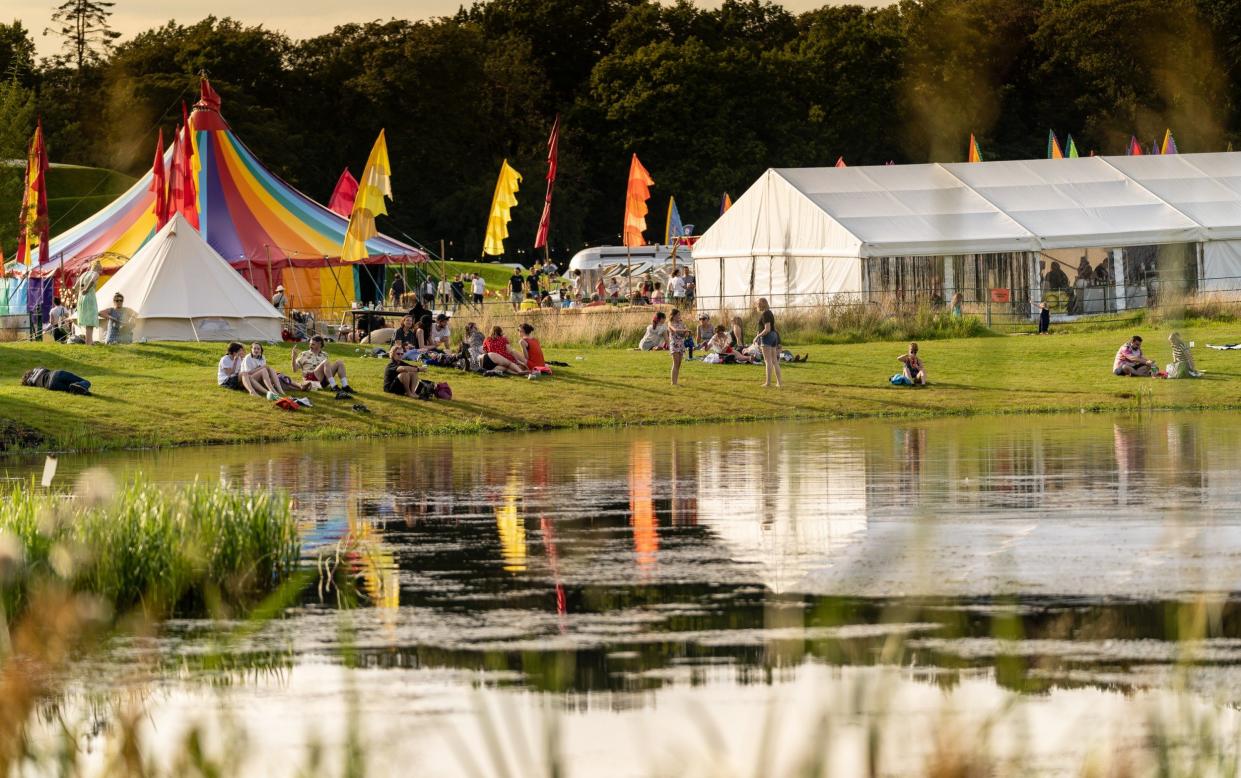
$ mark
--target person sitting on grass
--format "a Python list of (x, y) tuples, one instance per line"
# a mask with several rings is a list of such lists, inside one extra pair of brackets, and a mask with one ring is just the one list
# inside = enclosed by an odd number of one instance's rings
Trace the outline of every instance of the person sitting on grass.
[(725, 325), (717, 325), (712, 336), (703, 347), (709, 353), (718, 355), (722, 364), (749, 364), (753, 361), (749, 356), (734, 349), (731, 343), (731, 337)]
[(1190, 347), (1181, 337), (1179, 332), (1172, 332), (1169, 337), (1173, 356), (1173, 362), (1167, 366), (1166, 374), (1168, 379), (1196, 378), (1202, 375), (1196, 368)]
[(394, 331), (390, 345), (400, 345), (405, 349), (416, 347), (417, 343), (417, 330), (416, 319), (411, 315), (407, 315), (402, 318), (400, 326)]
[(509, 343), (500, 326), (494, 326), (491, 335), (484, 340), (484, 354), (480, 364), (484, 371), (496, 371), (500, 373), (523, 374), (527, 372), (523, 364), (510, 350)]
[(656, 282), (650, 296), (650, 303), (653, 305), (662, 305), (665, 301), (665, 296), (662, 287), (662, 283)]
[(468, 360), (468, 366), (476, 367), (480, 365), (484, 353), (484, 343), (485, 339), (481, 331), (473, 321), (466, 324), (460, 349), (460, 355)]
[(695, 337), (696, 345), (695, 347), (701, 350), (706, 350), (708, 342), (712, 339), (715, 333), (715, 329), (710, 321), (710, 315), (704, 312), (699, 314)]
[(383, 392), (411, 397), (416, 397), (415, 389), (419, 381), (418, 374), (426, 370), (424, 366), (417, 364), (411, 364), (403, 361), (405, 350), (402, 345), (394, 345), (389, 352), (390, 360), (385, 369), (383, 381)]
[(218, 364), (217, 375), (217, 382), (220, 387), (232, 390), (244, 391), (246, 388), (242, 383), (240, 374), (242, 362), (243, 344), (236, 342), (230, 342), (227, 347), (226, 354), (222, 356)]
[(432, 340), (432, 336), (433, 322), (431, 314), (425, 314), (418, 323), (415, 333), (417, 351), (421, 353), (433, 349)]
[(605, 306), (606, 302), (597, 294), (591, 296), (591, 298), (589, 302), (581, 307), (598, 307)]
[(522, 337), (519, 341), (526, 367), (530, 371), (550, 374), (551, 370), (547, 365), (538, 339), (533, 336), (534, 328), (530, 323), (522, 323), (519, 328), (522, 333)]
[(438, 350), (446, 351), (450, 348), (451, 332), (448, 315), (442, 313), (437, 315), (430, 333), (431, 347)]
[(1147, 359), (1142, 352), (1142, 338), (1135, 334), (1119, 348), (1114, 358), (1113, 371), (1115, 376), (1142, 377), (1147, 377), (1152, 374), (1153, 360)]
[(918, 354), (918, 346), (917, 342), (911, 342), (907, 353), (897, 358), (902, 363), (904, 377), (913, 385), (927, 386), (927, 377), (924, 364)]
[(242, 384), (252, 395), (264, 397), (270, 400), (277, 400), (284, 396), (279, 376), (265, 361), (263, 344), (256, 342), (251, 345), (250, 352), (243, 358), (240, 373)]
[(645, 351), (658, 350), (666, 347), (668, 327), (666, 323), (667, 317), (665, 313), (661, 311), (655, 313), (643, 336), (638, 345), (638, 349)]
[(124, 314), (123, 305), (124, 299), (122, 294), (116, 293), (113, 298), (113, 307), (103, 312), (100, 318), (106, 322), (105, 339), (105, 345), (115, 345), (120, 343), (121, 337), (121, 332), (124, 322)]
[(316, 335), (310, 339), (308, 351), (300, 352), (295, 344), (292, 348), (291, 363), (294, 372), (302, 375), (305, 381), (309, 382), (313, 381), (334, 390), (338, 389), (337, 378), (340, 382), (338, 394), (352, 395), (354, 391), (349, 385), (343, 360), (331, 360), (323, 350), (324, 340), (322, 336)]
[(90, 395), (91, 382), (71, 372), (63, 370), (51, 370), (41, 367), (35, 367), (25, 372), (21, 379), (21, 385), (26, 386), (81, 395)]

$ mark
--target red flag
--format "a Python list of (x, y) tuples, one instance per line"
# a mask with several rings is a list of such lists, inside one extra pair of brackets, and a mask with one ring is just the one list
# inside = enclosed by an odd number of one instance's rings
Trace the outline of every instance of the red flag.
[(1128, 155), (1143, 155), (1143, 151), (1135, 136), (1131, 136), (1127, 152)]
[(336, 184), (328, 204), (330, 210), (346, 218), (352, 214), (354, 202), (360, 185), (347, 168), (345, 167)]
[(18, 239), (17, 262), (30, 266), (37, 248), (39, 265), (49, 260), (49, 224), (46, 181), (49, 166), (40, 119), (29, 147), (23, 191), (23, 197)]
[(157, 229), (162, 228), (166, 223), (169, 217), (166, 167), (164, 160), (165, 152), (161, 129), (158, 136), (156, 149), (152, 167), (152, 180), (148, 190), (154, 193), (154, 203), (153, 212), (156, 218)]
[(547, 184), (544, 207), (540, 220), (533, 248), (547, 247), (550, 224), (550, 211), (554, 186), (558, 169), (559, 120), (560, 116), (556, 115), (548, 142), (548, 171), (546, 176)]
[(623, 230), (623, 245), (631, 247), (644, 246), (646, 241), (643, 234), (646, 228), (645, 216), (649, 212), (646, 202), (650, 196), (649, 187), (655, 183), (634, 153), (632, 157), (627, 189), (625, 214)]
[(196, 192), (193, 167), (193, 149), (190, 130), (188, 124), (182, 124), (177, 131), (168, 178), (168, 201), (167, 205), (168, 219), (177, 213), (181, 214), (195, 229), (199, 229)]
[(836, 162), (835, 165), (836, 168), (843, 168), (848, 167), (843, 159), (843, 156), (840, 156)]

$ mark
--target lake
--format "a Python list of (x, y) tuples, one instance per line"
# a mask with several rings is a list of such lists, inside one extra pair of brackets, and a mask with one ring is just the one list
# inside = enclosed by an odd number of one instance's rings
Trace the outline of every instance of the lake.
[[(176, 620), (157, 638), (114, 641), (105, 655), (82, 663), (73, 688), (86, 700), (141, 687), (150, 727), (164, 738), (206, 718), (216, 739), (238, 726), (249, 733), (253, 774), (293, 774), (313, 741), (333, 753), (360, 736), (376, 773), (536, 775), (561, 758), (571, 775), (787, 773), (827, 741), (826, 764), (847, 775), (875, 763), (880, 774), (899, 774), (944, 756), (943, 732), (986, 733), (987, 759), (1035, 773), (1070, 772), (1097, 754), (1140, 745), (1151, 730), (1195, 721), (1236, 741), (1233, 707), (1241, 702), (1241, 612), (1233, 595), (1241, 586), (1241, 424), (1234, 413), (1030, 417), (683, 427), (219, 448), (61, 458), (58, 479), (68, 482), (99, 468), (119, 480), (138, 470), (159, 481), (223, 480), (240, 489), (285, 489), (294, 501), (308, 563), (325, 555), (358, 585), (349, 603), (332, 587), (311, 586), (297, 607), (258, 629), (203, 620)], [(41, 463), (9, 464), (11, 476), (41, 471)]]

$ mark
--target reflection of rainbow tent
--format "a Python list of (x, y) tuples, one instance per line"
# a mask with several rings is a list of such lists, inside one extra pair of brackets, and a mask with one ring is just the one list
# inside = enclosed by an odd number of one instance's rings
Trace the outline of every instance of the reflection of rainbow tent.
[[(189, 120), (194, 135), (197, 203), (202, 235), (210, 245), (265, 295), (282, 282), (295, 309), (346, 307), (357, 298), (356, 267), (338, 260), (348, 220), (307, 197), (269, 171), (233, 133), (219, 112), (220, 99), (204, 78), (201, 97)], [(108, 258), (127, 259), (155, 235), (154, 195), (150, 190), (150, 171), (121, 196), (89, 219), (54, 237), (50, 246), (52, 260), (38, 270), (44, 278), (62, 271), (74, 277), (91, 259)], [(423, 251), (380, 234), (366, 243), (371, 255), (360, 264), (413, 263), (427, 260)]]

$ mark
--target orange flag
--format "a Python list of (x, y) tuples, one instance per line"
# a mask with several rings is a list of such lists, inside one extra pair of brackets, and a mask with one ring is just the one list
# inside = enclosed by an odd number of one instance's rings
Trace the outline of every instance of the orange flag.
[(623, 232), (623, 245), (631, 247), (644, 246), (646, 242), (643, 234), (646, 228), (647, 201), (650, 196), (649, 187), (655, 183), (634, 153), (632, 158), (628, 181)]

